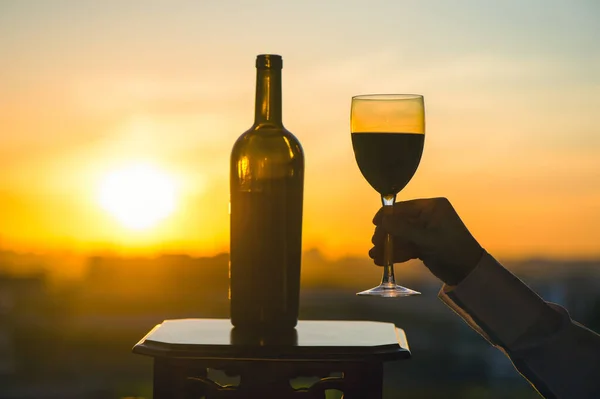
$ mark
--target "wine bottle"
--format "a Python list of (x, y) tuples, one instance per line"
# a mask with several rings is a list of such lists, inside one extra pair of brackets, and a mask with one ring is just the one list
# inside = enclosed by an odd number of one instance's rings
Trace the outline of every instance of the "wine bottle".
[(256, 89), (255, 118), (253, 126), (240, 136), (233, 146), (230, 163), (230, 303), (231, 321), (234, 326), (245, 329), (277, 330), (293, 328), (297, 324), (299, 303), (304, 167), (304, 157), (302, 148), (296, 137), (283, 126), (281, 83), (282, 59), (280, 55), (258, 55), (256, 62), (257, 74)]

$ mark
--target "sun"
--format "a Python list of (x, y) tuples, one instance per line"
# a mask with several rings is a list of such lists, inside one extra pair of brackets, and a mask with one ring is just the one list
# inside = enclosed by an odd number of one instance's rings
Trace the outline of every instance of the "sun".
[(120, 222), (124, 227), (134, 230), (141, 230), (151, 228), (167, 217), (175, 210), (176, 200), (176, 180), (167, 173), (149, 164), (135, 164), (116, 169), (106, 174), (99, 184), (99, 202), (103, 209)]

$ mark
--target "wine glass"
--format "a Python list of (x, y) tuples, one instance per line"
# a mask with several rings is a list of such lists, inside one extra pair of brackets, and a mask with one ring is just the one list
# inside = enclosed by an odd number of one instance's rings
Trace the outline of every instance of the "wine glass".
[[(417, 169), (422, 155), (425, 133), (424, 103), (422, 95), (404, 94), (380, 94), (378, 95), (362, 95), (352, 97), (351, 110), (351, 134), (354, 153), (360, 171), (367, 181), (381, 196), (384, 214), (392, 213), (397, 194), (408, 184)], [(371, 289), (357, 293), (359, 295), (390, 297), (401, 297), (420, 294), (419, 292), (397, 285), (395, 281), (393, 262), (393, 236), (386, 234), (384, 245), (384, 258), (383, 277), (380, 285)]]

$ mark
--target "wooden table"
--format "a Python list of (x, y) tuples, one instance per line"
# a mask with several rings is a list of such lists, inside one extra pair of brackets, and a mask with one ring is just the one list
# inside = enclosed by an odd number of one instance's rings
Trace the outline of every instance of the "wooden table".
[[(411, 358), (404, 332), (390, 323), (355, 321), (300, 321), (295, 330), (267, 335), (249, 334), (233, 329), (228, 319), (182, 319), (164, 321), (149, 332), (133, 349), (134, 353), (154, 357), (154, 399), (281, 398), (325, 398), (325, 391), (332, 389), (344, 392), (344, 399), (378, 399), (382, 398), (383, 362)], [(208, 378), (207, 369), (223, 370), (227, 375), (239, 375), (239, 384), (224, 386)], [(317, 377), (317, 382), (306, 388), (292, 388), (290, 380), (299, 377)]]

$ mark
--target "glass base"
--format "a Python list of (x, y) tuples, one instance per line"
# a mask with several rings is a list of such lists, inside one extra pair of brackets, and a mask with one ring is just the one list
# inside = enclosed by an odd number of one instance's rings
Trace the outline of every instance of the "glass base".
[(421, 293), (399, 285), (387, 283), (388, 284), (382, 284), (378, 286), (371, 289), (359, 292), (355, 295), (362, 296), (368, 296), (391, 297), (403, 297), (416, 295), (420, 295)]

